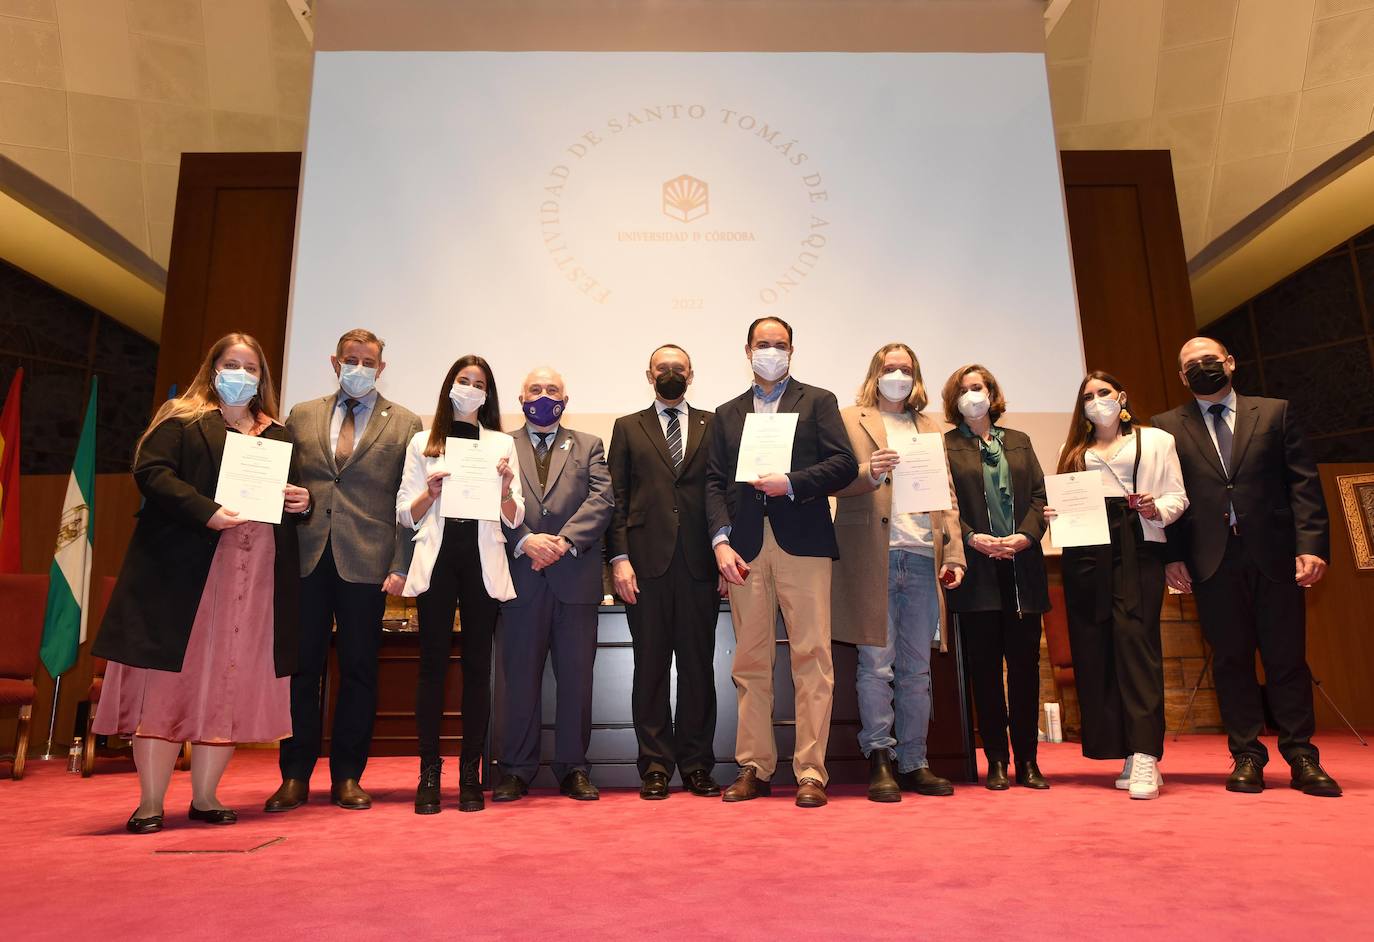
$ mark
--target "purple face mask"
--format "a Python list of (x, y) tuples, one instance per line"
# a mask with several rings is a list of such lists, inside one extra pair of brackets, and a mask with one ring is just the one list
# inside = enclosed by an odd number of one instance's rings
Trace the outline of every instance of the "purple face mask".
[(553, 425), (559, 418), (564, 410), (566, 404), (564, 400), (559, 400), (546, 396), (542, 396), (536, 399), (523, 403), (522, 410), (531, 424), (537, 427), (547, 427)]

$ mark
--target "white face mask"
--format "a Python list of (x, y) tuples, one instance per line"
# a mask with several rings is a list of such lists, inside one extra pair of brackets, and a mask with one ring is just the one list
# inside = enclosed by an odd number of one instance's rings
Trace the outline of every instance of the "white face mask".
[(764, 348), (756, 350), (752, 353), (751, 360), (753, 371), (760, 377), (768, 382), (776, 382), (788, 372), (790, 356), (786, 351), (776, 348)]
[(957, 404), (960, 412), (966, 419), (977, 419), (987, 414), (990, 407), (990, 402), (986, 392), (979, 390), (969, 390), (960, 395)]
[(357, 399), (367, 395), (375, 386), (377, 369), (355, 364), (341, 363), (339, 370), (339, 385), (347, 396)]
[(1118, 420), (1122, 407), (1121, 403), (1117, 399), (1109, 397), (1097, 397), (1084, 406), (1085, 416), (1093, 423), (1100, 427), (1108, 427), (1114, 425)]
[(913, 378), (899, 370), (892, 370), (883, 374), (877, 381), (878, 390), (886, 399), (892, 402), (901, 402), (906, 400), (909, 396), (913, 387)]
[(457, 414), (470, 414), (476, 412), (486, 401), (487, 395), (485, 391), (474, 386), (460, 384), (455, 382), (450, 391), (450, 399)]

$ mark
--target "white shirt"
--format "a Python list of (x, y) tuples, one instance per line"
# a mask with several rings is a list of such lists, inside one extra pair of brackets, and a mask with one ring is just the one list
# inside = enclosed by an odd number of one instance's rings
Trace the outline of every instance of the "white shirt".
[[(356, 399), (358, 405), (354, 408), (355, 426), (354, 438), (355, 446), (362, 438), (368, 421), (378, 398), (378, 392), (375, 388), (364, 396)], [(330, 428), (330, 443), (331, 451), (336, 453), (338, 440), (346, 410), (343, 402), (348, 397), (341, 389), (336, 396), (336, 403), (331, 415)]]
[[(1233, 387), (1219, 403), (1225, 407), (1220, 416), (1234, 434), (1236, 415), (1237, 396)], [(1209, 410), (1214, 403), (1203, 399), (1195, 399), (1202, 414), (1203, 422), (1220, 459), (1220, 450), (1218, 445), (1213, 417)], [(1234, 527), (1238, 521), (1232, 504), (1230, 508), (1230, 525)], [(1226, 467), (1225, 460), (1221, 461), (1225, 473), (1229, 476), (1231, 469)]]

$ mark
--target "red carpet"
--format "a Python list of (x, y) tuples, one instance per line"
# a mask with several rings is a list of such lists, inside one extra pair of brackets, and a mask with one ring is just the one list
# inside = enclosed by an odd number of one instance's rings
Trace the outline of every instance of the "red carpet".
[(364, 781), (378, 802), (370, 812), (343, 812), (318, 799), (298, 812), (269, 816), (259, 810), (277, 781), (275, 752), (246, 752), (231, 763), (221, 797), (243, 814), (235, 828), (215, 829), (185, 821), (190, 776), (177, 772), (168, 799), (170, 828), (155, 836), (126, 836), (122, 824), (138, 800), (130, 763), (105, 759), (91, 780), (67, 774), (58, 763), (32, 762), (23, 782), (0, 781), (0, 852), (7, 864), (0, 900), (5, 938), (480, 938), (983, 939), (997, 935), (1034, 938), (1367, 938), (1374, 829), (1374, 754), (1347, 735), (1326, 734), (1320, 741), (1325, 765), (1347, 789), (1344, 799), (1313, 799), (1287, 788), (1286, 765), (1270, 763), (1270, 790), (1257, 796), (1227, 794), (1220, 786), (1229, 761), (1221, 737), (1187, 737), (1166, 747), (1164, 796), (1153, 802), (1131, 801), (1110, 786), (1115, 767), (1082, 759), (1075, 744), (1044, 747), (1040, 763), (1055, 787), (1047, 793), (962, 786), (952, 799), (909, 797), (897, 806), (868, 803), (855, 788), (839, 790), (826, 809), (796, 809), (790, 791), (733, 807), (675, 792), (668, 802), (643, 803), (631, 792), (606, 792), (599, 803), (576, 803), (545, 792), (474, 815), (455, 811), (456, 764), (445, 780), (447, 807), (439, 816), (418, 817), (410, 810), (417, 763), (408, 759), (373, 760)]

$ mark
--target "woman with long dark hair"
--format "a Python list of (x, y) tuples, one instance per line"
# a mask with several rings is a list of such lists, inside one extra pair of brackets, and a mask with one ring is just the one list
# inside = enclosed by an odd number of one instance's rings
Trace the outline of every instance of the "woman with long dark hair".
[(163, 404), (136, 445), (133, 476), (145, 501), (92, 653), (110, 660), (93, 729), (102, 735), (131, 734), (142, 797), (126, 828), (134, 834), (162, 830), (165, 794), (183, 742), (193, 742), (191, 820), (220, 825), (234, 824), (238, 816), (217, 799), (216, 789), (237, 742), (275, 742), (290, 736), (289, 682), (298, 652), (296, 516), (309, 508), (309, 492), (291, 483), (285, 487), (281, 524), (243, 521), (234, 508), (216, 503), (215, 496), (227, 436), (248, 435), (289, 443), (290, 437), (278, 419), (278, 397), (260, 343), (249, 335), (233, 332), (213, 344), (184, 394)]
[[(1083, 754), (1089, 758), (1126, 760), (1116, 785), (1138, 800), (1158, 797), (1162, 779), (1157, 765), (1162, 756), (1165, 725), (1159, 618), (1164, 595), (1164, 528), (1181, 516), (1188, 504), (1173, 436), (1159, 429), (1140, 427), (1127, 408), (1127, 392), (1109, 372), (1091, 371), (1081, 383), (1058, 466), (1059, 473), (1097, 471), (1102, 477), (1111, 542), (1098, 546), (1064, 548), (1062, 562), (1067, 615), (1081, 717)], [(1054, 508), (1044, 509), (1053, 535)]]
[(484, 806), (480, 776), (491, 703), (491, 651), (500, 602), (514, 597), (500, 521), (444, 518), (438, 505), (444, 478), (449, 475), (445, 452), (448, 438), (498, 440), (492, 450), (502, 455), (494, 466), (502, 481), (500, 514), (507, 527), (518, 527), (525, 519), (518, 464), (511, 437), (500, 431), (501, 419), (496, 383), (488, 362), (478, 355), (459, 357), (444, 377), (430, 430), (417, 433), (409, 445), (396, 507), (398, 523), (416, 531), (414, 554), (402, 595), (416, 597), (420, 639), (420, 667), (415, 710), (422, 770), (415, 798), (416, 814), (440, 813), (440, 726), (455, 613), (461, 611), (464, 734), (460, 759), (459, 811), (480, 811)]

